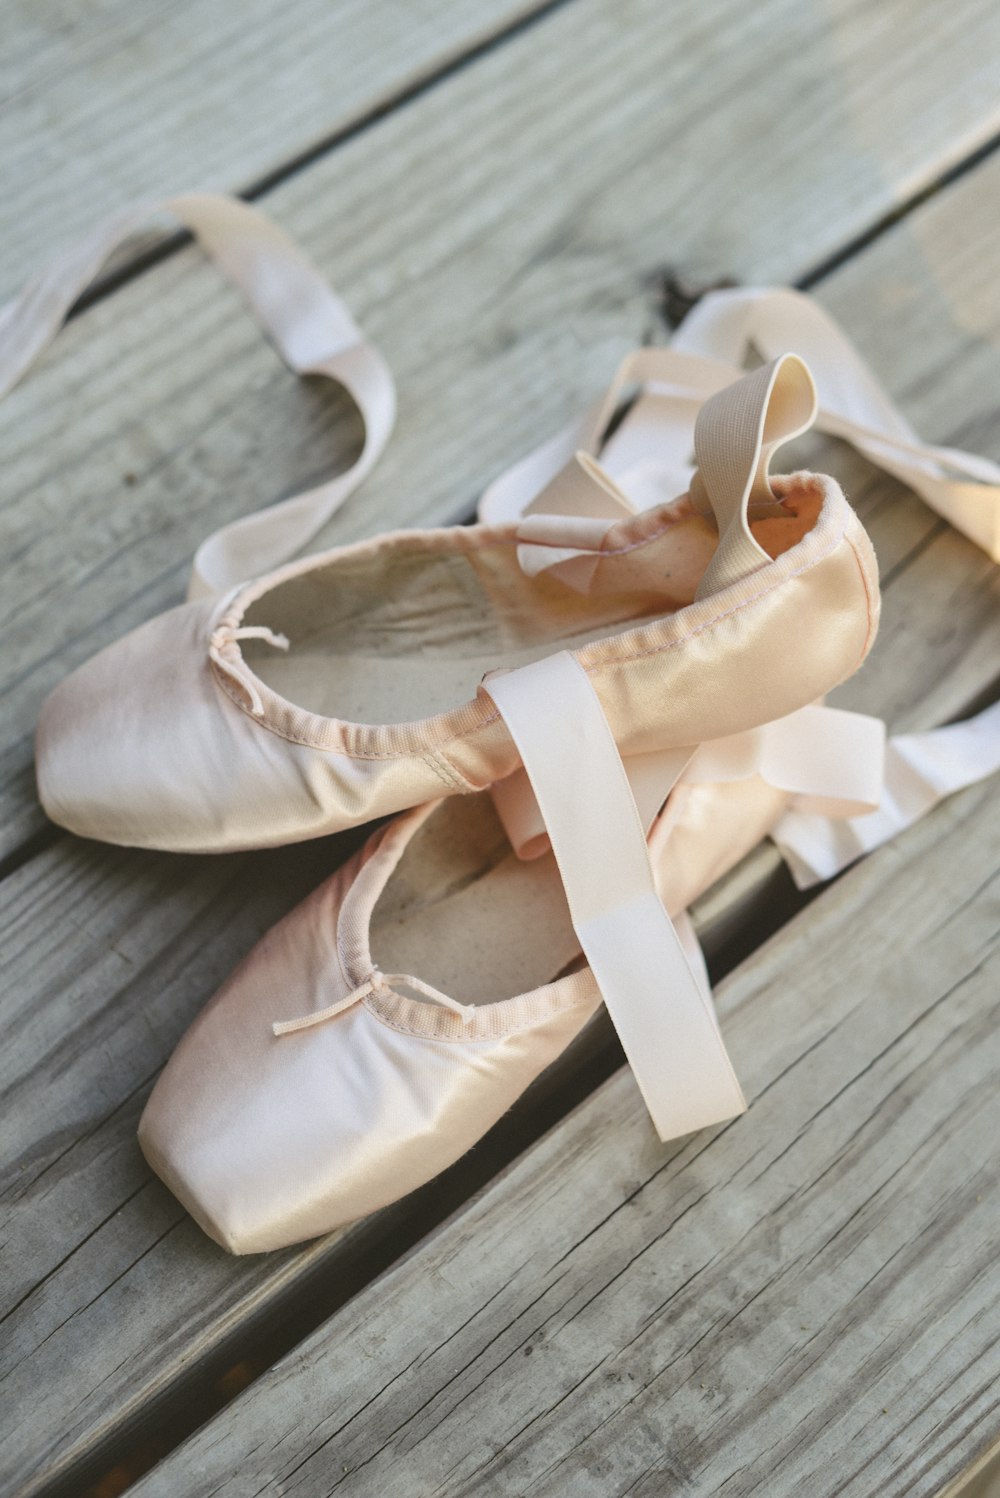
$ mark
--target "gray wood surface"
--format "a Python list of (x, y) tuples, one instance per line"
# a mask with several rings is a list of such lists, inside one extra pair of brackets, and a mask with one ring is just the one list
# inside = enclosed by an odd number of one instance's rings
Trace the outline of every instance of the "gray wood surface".
[[(749, 15), (738, 0), (720, 0), (707, 30), (698, 7), (679, 7), (665, 26), (659, 0), (632, 0), (626, 12), (612, 0), (576, 0), (334, 150), (265, 199), (317, 259), (388, 354), (401, 386), (400, 424), (389, 453), (365, 488), (327, 530), (326, 540), (345, 540), (394, 525), (440, 521), (470, 505), (488, 477), (554, 430), (608, 379), (620, 355), (638, 339), (661, 333), (661, 279), (667, 268), (698, 279), (792, 280), (837, 251), (992, 128), (995, 104), (981, 67), (999, 50), (1000, 11), (988, 0), (963, 0), (946, 31), (935, 26), (933, 0), (910, 0), (893, 31), (891, 59), (871, 42), (871, 12), (766, 0)], [(40, 827), (31, 774), (31, 735), (42, 698), (69, 670), (110, 640), (181, 597), (186, 566), (198, 540), (222, 521), (307, 485), (344, 459), (346, 433), (328, 396), (299, 390), (209, 266), (191, 248), (152, 270), (76, 321), (25, 385), (0, 406), (0, 443), (5, 454), (0, 540), (14, 563), (5, 589), (0, 740), (0, 856)], [(761, 80), (781, 75), (780, 100)]]
[[(331, 1274), (345, 1243), (338, 1238), (289, 1254), (236, 1263), (207, 1243), (144, 1169), (133, 1140), (135, 1122), (152, 1078), (191, 1017), (250, 941), (342, 856), (342, 845), (319, 844), (251, 858), (198, 860), (132, 854), (63, 839), (4, 882), (6, 988), (18, 1005), (3, 1056), (4, 1116), (18, 1122), (3, 1267), (13, 1293), (0, 1364), (11, 1429), (0, 1453), (9, 1482), (58, 1471), (138, 1416), (252, 1316), (262, 1314), (324, 1262)], [(883, 634), (853, 693), (908, 723), (954, 713), (993, 680), (1000, 633), (996, 569), (894, 484), (876, 479), (838, 450), (872, 522), (888, 575)], [(996, 201), (1000, 168), (990, 165), (953, 190), (953, 200), (927, 205), (825, 285), (823, 294), (852, 327), (863, 329), (886, 286), (912, 286), (916, 305), (924, 305), (925, 247), (959, 215), (972, 228), (974, 203)], [(885, 341), (878, 364), (891, 386), (935, 389), (937, 371), (948, 369), (948, 388), (983, 425), (968, 428), (968, 439), (990, 450), (985, 429), (996, 351), (974, 349), (937, 307), (923, 342)], [(724, 921), (761, 886), (758, 870), (738, 876), (704, 903), (707, 921)], [(963, 264), (987, 278), (976, 253), (946, 265), (956, 299), (963, 296)], [(929, 434), (948, 438), (929, 398), (920, 413)]]
[(733, 1056), (752, 1102), (745, 1118), (671, 1146), (657, 1145), (629, 1074), (621, 1072), (559, 1125), (469, 1208), (280, 1363), (136, 1487), (137, 1498), (248, 1498), (255, 1494), (461, 1498), (484, 1491), (501, 1498), (615, 1498), (619, 1495), (761, 1498), (930, 1498), (994, 1437), (1000, 1379), (1000, 1287), (995, 1250), (1000, 1184), (995, 1142), (1000, 1133), (1000, 800), (989, 782), (949, 802), (918, 828), (847, 875), (724, 984), (717, 997)]
[[(635, 338), (662, 334), (661, 273), (782, 280), (822, 263), (995, 129), (992, 75), (1000, 13), (982, 3), (959, 5), (942, 32), (929, 2), (864, 12), (770, 0), (751, 15), (728, 0), (709, 34), (693, 8), (663, 25), (662, 6), (575, 0), (311, 164), (266, 201), (325, 267), (384, 346), (401, 381), (402, 427), (383, 469), (327, 533), (332, 542), (400, 523), (446, 519), (467, 505), (491, 474), (588, 400)], [(196, 860), (123, 853), (60, 837), (2, 882), (0, 922), (8, 1040), (0, 1060), (5, 1142), (0, 1490), (30, 1494), (139, 1423), (155, 1424), (160, 1401), (256, 1324), (336, 1278), (355, 1239), (343, 1236), (264, 1260), (232, 1261), (208, 1243), (140, 1163), (133, 1128), (152, 1079), (189, 1020), (252, 940), (344, 856), (343, 840), (247, 858)], [(196, 252), (183, 250), (87, 312), (0, 412), (5, 467), (2, 541), (13, 564), (5, 580), (1, 848), (15, 854), (41, 825), (31, 786), (30, 735), (40, 697), (75, 662), (179, 596), (187, 557), (211, 525), (306, 483), (336, 463), (350, 432), (337, 405), (295, 387)], [(821, 297), (842, 317), (925, 435), (999, 455), (995, 213), (1000, 175), (991, 161), (917, 210), (821, 284)], [(826, 454), (870, 524), (888, 585), (882, 641), (846, 698), (907, 726), (952, 716), (995, 681), (999, 624), (996, 569), (903, 491), (838, 448)], [(468, 41), (488, 11), (417, 7), (413, 72)], [(710, 931), (744, 927), (774, 870), (764, 854), (701, 903)], [(126, 53), (131, 14), (157, 57), (171, 21), (104, 6)], [(244, 158), (233, 128), (216, 181), (232, 185), (262, 155), (255, 121)], [(280, 105), (275, 151), (316, 122), (315, 101)], [(375, 85), (397, 87), (408, 50), (392, 39)], [(312, 17), (328, 53), (337, 34), (332, 8)], [(363, 108), (358, 95), (326, 102), (348, 124)], [(190, 186), (185, 154), (205, 121), (174, 131)], [(61, 199), (18, 206), (42, 225)], [(260, 44), (268, 21), (259, 7), (249, 13)], [(146, 187), (140, 150), (127, 165)], [(760, 81), (781, 76), (780, 100)]]
[(400, 101), (472, 52), (545, 7), (535, 0), (306, 0), (241, 0), (237, 6), (213, 0), (176, 0), (167, 7), (152, 0), (96, 0), (86, 6), (40, 6), (33, 0), (9, 0), (0, 11), (0, 167), (4, 187), (0, 249), (0, 287), (6, 296), (58, 249), (122, 206), (190, 188), (242, 191), (295, 169), (296, 163)]

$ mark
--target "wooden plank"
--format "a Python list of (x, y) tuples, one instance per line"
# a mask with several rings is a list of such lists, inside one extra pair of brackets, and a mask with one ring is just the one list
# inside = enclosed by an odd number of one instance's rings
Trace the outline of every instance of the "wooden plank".
[(174, 1494), (235, 1498), (257, 1493), (458, 1497), (470, 1493), (587, 1498), (673, 1493), (778, 1498), (930, 1498), (994, 1437), (1000, 1414), (1000, 1275), (995, 1250), (1000, 1164), (987, 1142), (1000, 1135), (1000, 801), (991, 783), (960, 796), (831, 889), (723, 985), (718, 997), (733, 1055), (753, 1101), (745, 1119), (667, 1147), (656, 1144), (629, 1074), (617, 1075), (403, 1264), (368, 1289), (136, 1486), (137, 1498)]
[[(209, 1326), (213, 1343), (227, 1331), (222, 1304), (249, 1317), (262, 1293), (279, 1296), (290, 1274), (300, 1277), (316, 1250), (234, 1262), (209, 1243), (145, 1167), (135, 1144), (135, 1128), (150, 1082), (206, 993), (226, 976), (232, 956), (345, 857), (344, 837), (248, 859), (135, 858), (121, 852), (67, 839), (5, 881), (3, 981), (8, 1023), (25, 1041), (19, 1060), (7, 1049), (0, 1061), (0, 1095), (4, 1099), (3, 1245), (0, 1251), (0, 1386), (8, 1451), (0, 1464), (0, 1492), (31, 1491), (58, 1473), (63, 1463), (48, 1456), (100, 1441), (107, 1427), (155, 1403), (162, 1388), (176, 1378)], [(50, 1365), (54, 1382), (21, 1401), (27, 1331), (38, 1372), (58, 1346), (63, 1353)], [(115, 1374), (117, 1359), (146, 1369), (134, 1383)], [(183, 1306), (172, 1297), (183, 1281)]]
[[(376, 474), (326, 533), (331, 542), (401, 524), (440, 521), (469, 506), (488, 477), (551, 432), (599, 389), (627, 348), (659, 326), (663, 270), (779, 281), (793, 279), (878, 219), (994, 122), (993, 60), (1000, 37), (1000, 13), (990, 0), (958, 0), (952, 25), (941, 35), (932, 0), (914, 0), (894, 35), (891, 54), (871, 45), (868, 14), (768, 0), (750, 14), (735, 0), (723, 0), (708, 32), (693, 10), (664, 21), (657, 0), (634, 0), (625, 26), (613, 0), (578, 0), (345, 144), (267, 197), (267, 205), (305, 242), (385, 348), (401, 384), (400, 432)], [(343, 460), (346, 438), (335, 401), (297, 389), (193, 249), (161, 264), (76, 322), (38, 372), (0, 408), (0, 442), (6, 455), (2, 538), (13, 565), (5, 592), (0, 753), (0, 856), (40, 828), (30, 769), (30, 740), (40, 701), (64, 674), (102, 645), (181, 597), (185, 567), (199, 539), (216, 524), (310, 483)], [(780, 69), (782, 107), (762, 106), (762, 79)]]
[[(266, 1313), (322, 1266), (332, 1279), (347, 1239), (336, 1237), (299, 1252), (234, 1264), (204, 1240), (144, 1171), (133, 1141), (134, 1124), (152, 1076), (219, 978), (271, 919), (315, 882), (338, 854), (322, 844), (249, 859), (184, 860), (123, 853), (65, 839), (4, 882), (6, 987), (20, 1004), (4, 1055), (4, 1117), (20, 1118), (19, 1150), (25, 1166), (7, 1228), (11, 1286), (25, 1298), (5, 1322), (3, 1392), (11, 1430), (0, 1452), (0, 1480), (38, 1485), (87, 1454), (212, 1356), (235, 1329)], [(957, 710), (992, 680), (1000, 627), (996, 568), (887, 480), (878, 479), (863, 495), (890, 570), (882, 638), (856, 689), (906, 721)], [(982, 201), (984, 222), (1000, 184), (1000, 163), (990, 163), (939, 202), (929, 204), (831, 280), (823, 295), (851, 327), (865, 328), (886, 286), (910, 287), (922, 307), (927, 245), (945, 250), (956, 214), (972, 236), (944, 263), (957, 304), (996, 248), (972, 211)], [(934, 418), (934, 372), (947, 369), (948, 397), (972, 424), (967, 435), (985, 450), (998, 448), (985, 437), (996, 351), (968, 352), (967, 334), (944, 317), (924, 325), (915, 313), (913, 346), (887, 339), (878, 367), (902, 396), (927, 386), (922, 416), (929, 435), (952, 437)], [(703, 904), (703, 914), (715, 927), (762, 888), (742, 874)], [(73, 923), (72, 944), (53, 939), (54, 921)]]
[[(11, 0), (0, 16), (0, 156), (5, 168), (0, 283), (6, 294), (37, 267), (42, 247), (72, 240), (100, 217), (130, 202), (194, 186), (242, 190), (282, 172), (422, 86), (463, 57), (553, 7), (552, 0), (445, 0), (419, 6), (400, 0), (289, 1), (279, 10), (262, 0), (246, 0), (235, 13), (208, 0), (187, 0), (166, 10), (152, 1), (104, 0), (88, 5), (85, 18), (40, 8), (29, 0)], [(955, 36), (939, 39), (930, 7), (883, 6), (866, 27), (864, 55), (858, 56), (859, 30), (844, 0), (774, 36), (774, 67), (785, 66), (792, 49), (813, 45), (825, 109), (836, 91), (838, 113), (850, 122), (857, 148), (871, 155), (865, 166), (910, 191), (979, 144), (1000, 123), (990, 65), (1000, 33), (983, 6), (963, 0), (954, 14)], [(694, 40), (720, 57), (745, 44), (745, 31), (732, 12), (720, 17), (716, 40), (695, 31), (681, 18), (659, 42), (676, 39), (677, 50)], [(642, 17), (625, 16), (618, 49), (649, 43)], [(887, 132), (886, 118), (907, 119), (908, 129)], [(913, 109), (923, 77), (933, 82)], [(877, 60), (882, 87), (875, 86), (872, 62)]]
[[(509, 1118), (442, 1193), (439, 1182), (398, 1210), (300, 1249), (235, 1260), (209, 1242), (145, 1165), (134, 1141), (138, 1117), (156, 1073), (208, 993), (226, 976), (233, 947), (243, 947), (347, 856), (344, 837), (248, 858), (150, 858), (139, 881), (130, 854), (81, 842), (44, 851), (5, 882), (2, 982), (10, 996), (8, 1023), (23, 1043), (0, 1059), (0, 1104), (8, 1121), (1, 1187), (4, 1231), (0, 1254), (0, 1394), (5, 1414), (0, 1454), (0, 1492), (34, 1493), (63, 1480), (80, 1487), (79, 1465), (125, 1425), (152, 1431), (177, 1379), (225, 1365), (219, 1354), (233, 1334), (284, 1315), (290, 1291), (324, 1304), (332, 1267), (337, 1279), (358, 1255), (384, 1254), (383, 1240), (403, 1245), (421, 1216), (438, 1218), (515, 1152)], [(547, 1126), (560, 1079), (549, 1074), (519, 1108), (513, 1126), (532, 1138)], [(575, 1049), (572, 1071), (587, 1065), (608, 1041), (604, 1031), (587, 1034)], [(55, 908), (73, 930), (73, 944), (48, 941)]]
[[(5, 1326), (9, 1372), (3, 1386), (12, 1434), (3, 1455), (5, 1477), (33, 1492), (144, 1410), (209, 1356), (233, 1330), (278, 1303), (314, 1269), (339, 1265), (343, 1239), (251, 1264), (233, 1264), (205, 1242), (142, 1171), (131, 1135), (149, 1080), (196, 1009), (251, 939), (341, 855), (320, 846), (256, 859), (196, 861), (123, 855), (66, 839), (8, 879), (7, 984), (24, 1005), (5, 1058), (7, 1083), (22, 1112), (20, 1199), (11, 1223), (11, 1264), (32, 1264), (34, 1272), (18, 1284), (26, 1298)], [(610, 244), (567, 290), (561, 279), (577, 258), (570, 247), (535, 266), (522, 291), (509, 293), (504, 316), (491, 311), (486, 337), (497, 339), (505, 317), (514, 345), (470, 350), (460, 313), (486, 294), (491, 265), (475, 264), (490, 239), (480, 222), (449, 266), (455, 299), (435, 302), (426, 289), (445, 285), (445, 242), (432, 216), (406, 242), (414, 277), (409, 311), (429, 338), (442, 304), (454, 320), (447, 327), (462, 349), (449, 351), (443, 331), (432, 345), (467, 398), (463, 375), (479, 392), (465, 410), (476, 417), (467, 430), (445, 427), (445, 476), (435, 502), (444, 506), (457, 469), (473, 493), (495, 463), (545, 431), (598, 383), (595, 374), (641, 326), (651, 307), (638, 270), (652, 264), (659, 206), (642, 202), (642, 176), (631, 200), (634, 234), (621, 249), (629, 265), (619, 274)], [(940, 662), (971, 648), (969, 675), (957, 674), (948, 687), (954, 695), (979, 689), (975, 668), (995, 646), (995, 601), (986, 585), (972, 590), (970, 607), (942, 632), (939, 615), (915, 609), (917, 635), (902, 632), (885, 666), (887, 682), (925, 662), (926, 677), (909, 688), (905, 708), (916, 712)], [(104, 576), (108, 617), (103, 627), (63, 597), (59, 634), (104, 627), (116, 634), (128, 609), (138, 618), (177, 583), (177, 561), (156, 581), (153, 539), (140, 533), (115, 539), (132, 557), (146, 544), (145, 560), (132, 577), (137, 597), (126, 602), (114, 577)], [(476, 109), (474, 127), (513, 98), (511, 79), (527, 70), (541, 89), (535, 52), (511, 47), (516, 65), (497, 71), (497, 57), (479, 63), (477, 88), (459, 76), (449, 82), (455, 112)], [(902, 529), (886, 520), (884, 542), (900, 571), (892, 587), (902, 589), (914, 573), (902, 563), (929, 535), (924, 514), (883, 483), (870, 493), (870, 506), (902, 517)], [(867, 258), (873, 283), (913, 276), (914, 240), (908, 229), (899, 231)], [(425, 410), (420, 433), (410, 415), (403, 440), (418, 479), (443, 463)], [(194, 300), (217, 301), (215, 282), (181, 257), (144, 280), (201, 288)], [(502, 211), (536, 215), (534, 158), (506, 164), (521, 173), (500, 204)], [(165, 356), (163, 309), (135, 301), (135, 338)], [(982, 566), (979, 556), (959, 541), (940, 561), (956, 590)], [(409, 138), (425, 141), (444, 117), (440, 96), (429, 95), (412, 108)], [(559, 54), (563, 68), (580, 67), (579, 85), (593, 114), (606, 80), (567, 47)], [(932, 357), (947, 366), (965, 342), (947, 320), (936, 331)], [(965, 411), (988, 415), (987, 359), (966, 389)], [(155, 421), (116, 439), (121, 408), (108, 413), (103, 441), (139, 442), (160, 431)], [(684, 221), (691, 253), (710, 253), (712, 199), (698, 228)], [(919, 366), (908, 348), (896, 369), (879, 362), (903, 395)], [(573, 315), (593, 336), (596, 353), (582, 357), (575, 338), (557, 328)], [(504, 371), (510, 379), (510, 425), (500, 431), (493, 396)], [(111, 371), (81, 345), (74, 353), (96, 380), (115, 381)], [(137, 285), (89, 315), (98, 324), (139, 292)], [(234, 473), (238, 454), (219, 439), (216, 471)], [(75, 926), (72, 946), (53, 942), (54, 922), (70, 918)], [(106, 556), (76, 558), (70, 585)], [(42, 495), (62, 521), (56, 481)], [(672, 167), (666, 130), (659, 147), (664, 175)], [(58, 375), (58, 358), (36, 380), (37, 391)], [(776, 12), (770, 11), (760, 46), (773, 42)], [(567, 121), (579, 141), (587, 108)], [(640, 153), (654, 143), (640, 132), (628, 149)], [(237, 403), (246, 393), (236, 380), (223, 393)], [(170, 555), (179, 557), (188, 544), (169, 534)], [(414, 379), (418, 364), (416, 331), (409, 349)], [(536, 318), (542, 329), (532, 337), (518, 330)], [(117, 346), (97, 333), (104, 359)], [(613, 207), (618, 184), (609, 183), (603, 200)], [(396, 287), (395, 316), (403, 318), (402, 287)], [(607, 171), (612, 156), (608, 144), (597, 165)], [(955, 261), (954, 279), (968, 273), (967, 261)], [(919, 602), (925, 585), (918, 575), (911, 596)], [(39, 420), (34, 397), (21, 414)], [(204, 389), (190, 393), (190, 420)], [(61, 451), (55, 422), (49, 456)], [(991, 178), (981, 177), (977, 190), (989, 196)], [(504, 253), (519, 256), (525, 246), (517, 240)], [(172, 409), (159, 412), (169, 435)], [(733, 122), (747, 99), (735, 96)], [(188, 516), (192, 537), (205, 527)], [(557, 389), (552, 370), (565, 377), (565, 389)], [(95, 576), (87, 607), (96, 608)], [(207, 336), (215, 313), (199, 325)]]
[(547, 7), (536, 0), (445, 0), (417, 6), (404, 0), (291, 0), (279, 7), (262, 0), (246, 0), (236, 8), (195, 0), (164, 7), (153, 0), (99, 0), (82, 14), (15, 0), (0, 13), (0, 156), (4, 170), (3, 234), (0, 238), (0, 286), (9, 294), (59, 245), (72, 242), (96, 221), (128, 204), (190, 188), (247, 189), (272, 177), (425, 84), (460, 59)]

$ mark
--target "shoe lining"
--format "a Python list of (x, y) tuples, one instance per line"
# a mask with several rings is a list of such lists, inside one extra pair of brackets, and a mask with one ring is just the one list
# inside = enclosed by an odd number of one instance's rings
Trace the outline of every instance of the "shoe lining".
[[(579, 592), (551, 573), (529, 579), (518, 566), (516, 541), (483, 528), (457, 528), (448, 541), (389, 538), (383, 545), (335, 555), (328, 565), (302, 573), (266, 593), (248, 608), (244, 622), (287, 635), (292, 648), (284, 655), (255, 640), (244, 643), (245, 660), (265, 684), (288, 701), (318, 715), (361, 724), (400, 724), (454, 709), (473, 698), (484, 674), (497, 667), (527, 664), (558, 649), (570, 649), (613, 636), (689, 605), (717, 542), (715, 529), (683, 500), (662, 508), (663, 528), (639, 544), (600, 557), (588, 591)], [(820, 509), (815, 489), (804, 487), (784, 494), (788, 514), (752, 523), (754, 534), (773, 558), (791, 547), (812, 527)]]
[(552, 853), (528, 862), (519, 860), (512, 851), (487, 792), (450, 798), (440, 804), (415, 834), (377, 902), (370, 925), (371, 958), (384, 972), (408, 972), (464, 1003), (485, 1005), (530, 991), (556, 978), (581, 953)]

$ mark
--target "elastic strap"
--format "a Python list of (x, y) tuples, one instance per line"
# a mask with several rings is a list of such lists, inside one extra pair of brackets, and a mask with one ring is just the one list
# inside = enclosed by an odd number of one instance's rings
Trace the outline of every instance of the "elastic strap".
[[(539, 509), (540, 490), (581, 449), (599, 458), (635, 509), (675, 497), (686, 490), (693, 474), (692, 435), (697, 413), (709, 398), (743, 376), (749, 363), (768, 363), (793, 349), (808, 365), (816, 385), (816, 430), (848, 441), (870, 461), (912, 488), (933, 508), (992, 557), (1000, 562), (1000, 465), (985, 457), (922, 442), (839, 326), (810, 296), (790, 289), (764, 287), (713, 291), (701, 298), (676, 331), (669, 346), (638, 349), (625, 358), (601, 402), (498, 479), (484, 492), (479, 511), (485, 521), (511, 521)], [(597, 491), (587, 494), (585, 514), (619, 518), (620, 507), (601, 507)], [(608, 424), (632, 387), (640, 393), (611, 436)]]
[[(725, 386), (707, 398), (698, 411), (693, 435), (697, 469), (690, 482), (690, 497), (697, 509), (715, 519), (720, 541), (696, 589), (699, 600), (717, 592), (767, 565), (771, 558), (753, 537), (750, 519), (783, 512), (772, 491), (769, 476), (772, 457), (783, 444), (809, 429), (816, 415), (816, 391), (809, 369), (797, 355), (787, 354)], [(545, 570), (560, 576), (569, 585), (585, 592), (591, 581), (605, 540), (615, 520), (631, 513), (627, 497), (604, 468), (582, 450), (537, 495), (518, 528), (520, 565), (531, 577)]]
[(770, 556), (755, 540), (750, 529), (749, 510), (772, 512), (777, 505), (769, 483), (769, 465), (774, 452), (784, 443), (808, 429), (816, 415), (816, 392), (809, 370), (799, 357), (787, 353), (708, 398), (697, 415), (694, 438), (697, 469), (690, 495), (697, 506), (712, 510), (721, 539), (698, 586), (696, 598), (704, 598), (742, 579), (770, 561)]

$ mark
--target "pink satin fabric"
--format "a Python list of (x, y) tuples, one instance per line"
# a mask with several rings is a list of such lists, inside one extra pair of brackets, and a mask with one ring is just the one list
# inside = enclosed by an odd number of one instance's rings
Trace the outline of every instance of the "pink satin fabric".
[[(689, 567), (691, 513), (677, 504), (624, 519), (612, 528), (599, 555), (591, 587), (582, 594), (556, 577), (527, 577), (517, 562), (517, 527), (476, 526), (393, 534), (294, 563), (215, 602), (189, 603), (149, 622), (87, 662), (52, 693), (40, 716), (37, 737), (38, 792), (51, 819), (82, 835), (128, 845), (183, 851), (221, 851), (283, 844), (349, 827), (443, 794), (479, 789), (517, 769), (517, 751), (489, 696), (474, 689), (483, 663), (467, 669), (469, 696), (436, 715), (396, 723), (349, 721), (310, 711), (273, 690), (249, 662), (245, 644), (232, 639), (221, 648), (240, 674), (227, 673), (209, 654), (213, 641), (247, 622), (282, 629), (287, 586), (301, 580), (332, 601), (362, 565), (374, 615), (385, 620), (383, 660), (432, 661), (441, 627), (434, 616), (443, 567), (463, 569), (446, 602), (456, 621), (439, 654), (450, 671), (461, 666), (464, 636), (477, 630), (486, 640), (486, 668), (510, 664), (508, 640), (523, 654), (547, 655), (567, 638), (591, 638), (573, 651), (594, 685), (620, 749), (626, 755), (725, 736), (784, 715), (819, 697), (855, 670), (873, 641), (878, 615), (877, 575), (870, 543), (835, 482), (819, 475), (777, 481), (787, 499), (818, 502), (818, 518), (802, 538), (749, 576), (710, 596), (678, 606), (670, 575)], [(422, 615), (396, 627), (397, 579), (405, 571)], [(335, 692), (338, 662), (329, 659), (329, 683)], [(260, 712), (243, 684), (251, 677)]]
[[(382, 988), (325, 1024), (275, 1039), (272, 1023), (328, 1006), (363, 983), (372, 971), (371, 917), (410, 840), (436, 811), (426, 805), (407, 813), (374, 834), (363, 849), (261, 940), (187, 1032), (157, 1083), (140, 1122), (139, 1139), (148, 1161), (210, 1237), (234, 1254), (262, 1252), (319, 1235), (383, 1206), (432, 1178), (468, 1151), (578, 1035), (601, 1004), (601, 993), (587, 967), (504, 1001), (477, 1006), (469, 1024), (450, 1010)], [(649, 834), (649, 850), (658, 889), (671, 916), (678, 916), (697, 896), (760, 841), (788, 802), (788, 795), (754, 778), (738, 783), (679, 787)], [(517, 932), (498, 929), (485, 909), (473, 945), (518, 942)]]

